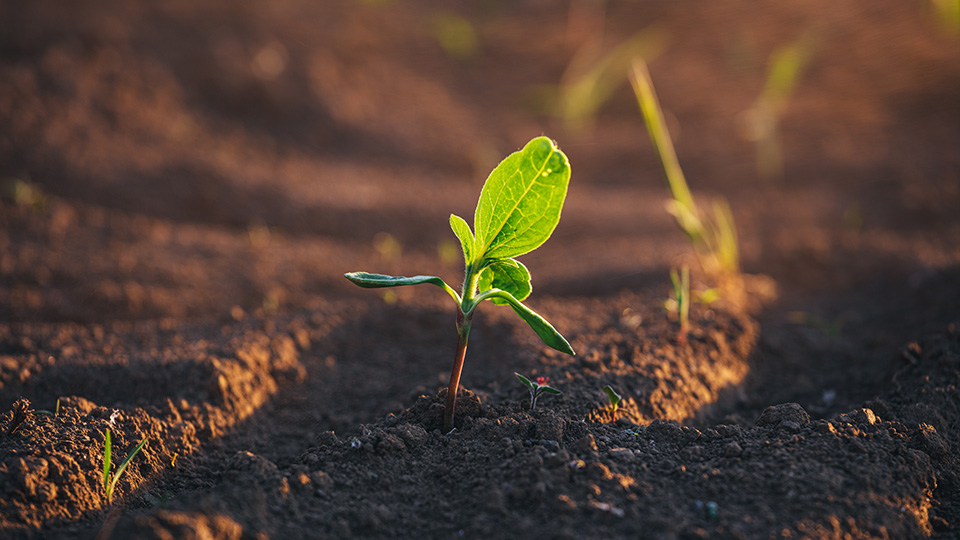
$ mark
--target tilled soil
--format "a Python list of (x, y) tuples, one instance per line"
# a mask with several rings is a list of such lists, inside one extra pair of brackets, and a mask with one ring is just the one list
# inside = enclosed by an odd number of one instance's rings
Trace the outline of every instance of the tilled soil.
[[(943, 28), (928, 5), (887, 1), (839, 6), (830, 3), (489, 2), (455, 8), (436, 2), (280, 2), (71, 3), (46, 0), (0, 6), (0, 435), (0, 536), (7, 538), (954, 538), (960, 527), (960, 211), (960, 39)], [(458, 284), (461, 260), (446, 220), (450, 212), (469, 217), (484, 177), (499, 159), (540, 133), (555, 138), (574, 171), (563, 217), (551, 241), (524, 258), (536, 285), (529, 302), (569, 339), (576, 357), (548, 350), (510, 310), (485, 304), (475, 317), (453, 432), (442, 433), (443, 400), (455, 341), (453, 305), (436, 289), (359, 290), (341, 277), (348, 270), (437, 275)], [(725, 284), (721, 301), (692, 305), (690, 336), (678, 343), (678, 322), (665, 311), (670, 268), (690, 264), (697, 291), (718, 284), (702, 272), (663, 204), (668, 195), (628, 86), (621, 81), (592, 121), (574, 127), (549, 114), (571, 61), (600, 65), (588, 47), (607, 51), (652, 23), (663, 38), (650, 64), (688, 178), (699, 200), (726, 196), (737, 220), (745, 275)], [(753, 146), (737, 128), (763, 84), (768, 55), (801, 35), (813, 36), (814, 53), (781, 119), (782, 178), (758, 177)], [(111, 430), (115, 463), (145, 439), (109, 502), (102, 484), (105, 430)], [(534, 411), (513, 372), (548, 379), (563, 395), (542, 395)], [(475, 50), (441, 45), (450, 24), (462, 38), (465, 20), (477, 35)], [(605, 399), (606, 384), (625, 398), (616, 410)]]

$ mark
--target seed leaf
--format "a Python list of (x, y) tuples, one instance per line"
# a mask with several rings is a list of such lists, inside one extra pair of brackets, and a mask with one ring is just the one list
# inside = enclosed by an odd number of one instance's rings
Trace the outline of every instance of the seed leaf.
[[(480, 275), (478, 284), (480, 293), (495, 288), (509, 292), (517, 301), (524, 301), (532, 291), (531, 276), (526, 267), (518, 261), (511, 259), (505, 259), (496, 262), (484, 269)], [(504, 305), (509, 302), (499, 298), (492, 298), (493, 304)]]
[(555, 395), (559, 395), (563, 393), (562, 392), (552, 387), (548, 386), (541, 386), (539, 389), (541, 392)]
[(481, 192), (475, 214), (474, 227), (478, 257), (488, 259), (499, 259), (516, 257), (536, 249), (550, 237), (559, 220), (570, 177), (570, 166), (566, 156), (547, 137), (536, 137), (521, 150), (510, 155), (499, 164), (489, 176)]
[(439, 286), (443, 282), (441, 278), (434, 276), (427, 276), (419, 275), (410, 277), (398, 276), (391, 276), (387, 275), (363, 272), (351, 272), (343, 274), (347, 279), (359, 286), (366, 288), (377, 288), (401, 286), (429, 283), (435, 284)]
[(457, 215), (451, 214), (450, 219), (450, 224), (451, 228), (460, 241), (466, 265), (468, 266), (474, 261), (475, 239), (473, 234), (465, 220)]
[(603, 388), (611, 405), (615, 407), (619, 404), (622, 398), (609, 384)]
[(439, 277), (419, 275), (410, 277), (398, 276), (391, 276), (387, 275), (363, 272), (350, 272), (343, 274), (347, 279), (360, 287), (369, 288), (380, 288), (422, 284), (427, 283), (435, 285), (443, 289), (454, 298), (458, 304), (461, 300), (459, 295), (452, 289)]
[(529, 379), (524, 376), (520, 374), (515, 372), (515, 375), (521, 383), (529, 389), (532, 389), (534, 385), (533, 384)]
[(507, 302), (517, 315), (521, 317), (529, 325), (545, 344), (561, 352), (572, 355), (576, 354), (564, 337), (548, 322), (541, 316), (520, 302), (509, 293), (505, 291), (497, 289), (492, 289), (486, 293), (488, 298), (501, 298)]

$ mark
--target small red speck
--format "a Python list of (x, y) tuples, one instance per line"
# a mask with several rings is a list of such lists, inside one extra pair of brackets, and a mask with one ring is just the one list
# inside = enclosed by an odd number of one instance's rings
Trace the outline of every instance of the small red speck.
[(537, 377), (536, 381), (538, 385), (545, 385), (549, 380), (549, 378), (540, 376), (542, 377)]

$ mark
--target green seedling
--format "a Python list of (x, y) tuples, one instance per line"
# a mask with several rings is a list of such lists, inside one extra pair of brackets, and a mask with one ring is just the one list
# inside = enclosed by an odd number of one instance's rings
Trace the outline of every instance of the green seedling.
[(624, 75), (635, 57), (654, 58), (662, 51), (667, 40), (665, 32), (660, 27), (652, 26), (638, 32), (605, 54), (600, 54), (602, 34), (588, 41), (576, 53), (565, 70), (560, 83), (557, 107), (558, 111), (568, 128), (575, 130), (581, 130), (590, 128), (598, 111), (603, 105), (624, 82)]
[(47, 416), (57, 417), (59, 413), (60, 403), (59, 397), (56, 402), (55, 409), (54, 411), (44, 410), (34, 410), (34, 414), (48, 415)]
[(668, 311), (677, 315), (680, 323), (680, 330), (677, 339), (677, 343), (681, 345), (685, 344), (689, 328), (690, 289), (689, 282), (689, 269), (685, 264), (678, 275), (677, 269), (671, 269), (670, 274), (672, 285), (672, 295), (665, 303), (665, 307)]
[(147, 440), (142, 440), (122, 462), (115, 472), (111, 473), (112, 461), (111, 463), (112, 447), (110, 429), (105, 430), (104, 457), (103, 484), (109, 505), (112, 504), (112, 498), (118, 481), (135, 455), (142, 449)]
[(667, 209), (675, 218), (679, 226), (690, 238), (702, 266), (707, 273), (733, 275), (739, 274), (739, 252), (735, 226), (729, 206), (723, 199), (714, 200), (712, 207), (712, 218), (705, 222), (695, 202), (679, 163), (666, 123), (645, 62), (639, 58), (634, 61), (631, 82), (655, 151), (658, 156), (673, 197), (667, 204)]
[(563, 394), (559, 390), (547, 385), (548, 378), (544, 377), (537, 377), (536, 382), (531, 381), (523, 375), (515, 372), (515, 374), (518, 379), (529, 391), (531, 397), (530, 410), (534, 410), (539, 396), (545, 393), (547, 394), (558, 395)]
[(453, 429), (455, 402), (473, 316), (481, 301), (490, 300), (496, 305), (509, 305), (517, 315), (527, 323), (545, 344), (567, 354), (575, 354), (568, 342), (548, 321), (522, 303), (532, 291), (530, 274), (526, 267), (514, 258), (536, 249), (550, 237), (559, 220), (570, 177), (570, 166), (567, 158), (547, 137), (538, 137), (529, 142), (523, 149), (508, 156), (491, 173), (483, 186), (475, 212), (473, 231), (464, 219), (454, 215), (450, 216), (450, 226), (460, 242), (465, 264), (464, 280), (459, 295), (439, 277), (421, 275), (407, 277), (355, 272), (345, 274), (345, 278), (362, 287), (377, 288), (424, 284), (432, 284), (446, 291), (457, 304), (456, 324), (458, 339), (456, 352), (447, 392), (444, 423), (447, 432)]
[(759, 176), (769, 179), (781, 178), (783, 174), (782, 154), (778, 127), (799, 79), (813, 57), (815, 45), (815, 34), (811, 30), (792, 43), (780, 47), (773, 52), (769, 59), (765, 84), (752, 107), (743, 114), (743, 126), (745, 137), (756, 144), (756, 163)]
[(621, 395), (616, 392), (610, 385), (606, 385), (603, 389), (607, 397), (609, 404), (608, 409), (614, 414), (618, 411), (620, 402), (622, 401)]

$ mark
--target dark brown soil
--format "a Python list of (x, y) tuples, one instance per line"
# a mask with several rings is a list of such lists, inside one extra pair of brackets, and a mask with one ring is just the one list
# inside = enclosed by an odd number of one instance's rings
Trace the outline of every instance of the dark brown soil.
[[(0, 536), (4, 538), (955, 538), (960, 532), (960, 39), (942, 28), (928, 2), (591, 2), (256, 2), (174, 0), (162, 3), (37, 1), (0, 3)], [(442, 433), (442, 405), (456, 338), (450, 299), (433, 287), (398, 289), (389, 294), (352, 287), (341, 274), (356, 270), (462, 279), (448, 214), (470, 215), (484, 178), (500, 158), (544, 133), (568, 154), (574, 171), (564, 215), (551, 241), (524, 258), (536, 285), (529, 303), (569, 338), (577, 357), (548, 350), (511, 311), (485, 304), (475, 318), (453, 433)], [(649, 64), (695, 196), (726, 196), (736, 218), (746, 274), (716, 304), (692, 306), (690, 339), (678, 345), (678, 324), (664, 309), (671, 267), (694, 265), (695, 289), (713, 285), (664, 207), (668, 192), (625, 79), (588, 124), (575, 129), (550, 113), (568, 65), (595, 38), (606, 52), (650, 24), (664, 32), (662, 51)], [(814, 36), (815, 52), (781, 119), (784, 176), (763, 179), (738, 125), (764, 84), (767, 57), (802, 35)], [(109, 504), (102, 484), (104, 430), (112, 432), (115, 462), (145, 439)], [(477, 48), (444, 50), (436, 37), (455, 13), (472, 25)], [(513, 372), (546, 377), (563, 395), (541, 397), (535, 411)], [(606, 406), (605, 384), (625, 397), (618, 411)]]

